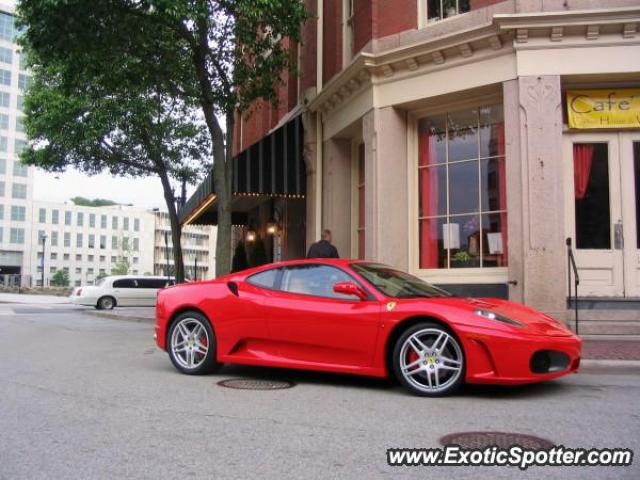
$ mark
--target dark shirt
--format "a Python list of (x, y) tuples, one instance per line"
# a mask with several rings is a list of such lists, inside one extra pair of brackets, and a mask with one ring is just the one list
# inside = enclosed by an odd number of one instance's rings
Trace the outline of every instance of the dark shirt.
[(307, 254), (307, 258), (339, 258), (338, 252), (335, 246), (334, 246), (329, 242), (325, 240), (321, 240), (312, 244)]

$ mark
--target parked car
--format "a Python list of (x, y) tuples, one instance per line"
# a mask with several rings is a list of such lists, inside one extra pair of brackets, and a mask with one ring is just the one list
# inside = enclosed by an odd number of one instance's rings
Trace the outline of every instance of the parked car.
[(108, 276), (97, 280), (93, 286), (82, 286), (75, 289), (70, 298), (72, 303), (78, 305), (94, 306), (98, 309), (110, 310), (117, 306), (155, 306), (158, 290), (174, 284), (174, 281), (166, 277), (154, 276), (126, 276)]
[(215, 371), (224, 363), (294, 368), (382, 377), (393, 375), (412, 393), (425, 396), (439, 396), (452, 393), (464, 383), (521, 384), (547, 380), (577, 371), (580, 362), (581, 340), (557, 320), (526, 306), (500, 299), (456, 297), (411, 275), (382, 264), (351, 260), (311, 259), (270, 264), (208, 281), (180, 285), (162, 290), (158, 293), (155, 333), (157, 345), (167, 351), (174, 366), (184, 374), (203, 374)]

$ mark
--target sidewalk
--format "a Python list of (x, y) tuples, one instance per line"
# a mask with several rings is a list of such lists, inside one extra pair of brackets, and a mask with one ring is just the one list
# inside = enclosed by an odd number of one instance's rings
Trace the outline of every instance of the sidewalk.
[(155, 323), (155, 307), (117, 307), (112, 310), (98, 310), (93, 308), (84, 310), (84, 312), (95, 316), (117, 320), (122, 320), (138, 322), (144, 322)]
[(580, 371), (584, 373), (610, 373), (633, 374), (640, 374), (640, 341), (590, 340), (583, 340), (582, 358)]
[(40, 305), (53, 304), (69, 304), (70, 302), (69, 298), (65, 296), (56, 296), (42, 295), (24, 294), (4, 293), (0, 293), (0, 303), (27, 304), (36, 304)]

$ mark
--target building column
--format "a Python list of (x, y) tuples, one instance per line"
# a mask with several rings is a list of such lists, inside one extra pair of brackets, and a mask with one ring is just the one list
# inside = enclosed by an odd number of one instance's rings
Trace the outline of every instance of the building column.
[(305, 230), (306, 250), (308, 250), (309, 246), (320, 238), (320, 233), (321, 222), (318, 217), (321, 215), (321, 193), (318, 187), (321, 183), (320, 172), (322, 167), (321, 154), (322, 146), (318, 137), (318, 127), (322, 124), (317, 113), (305, 112), (302, 116), (302, 122), (304, 130), (304, 137), (303, 155), (306, 172), (306, 185), (305, 204), (306, 208), (305, 217)]
[(509, 262), (509, 274), (510, 286), (510, 299), (520, 301), (565, 321), (566, 314), (566, 265), (563, 181), (561, 90), (559, 76), (527, 76), (503, 83), (505, 121), (507, 192)]
[(365, 146), (365, 257), (405, 270), (409, 270), (408, 213), (408, 170), (407, 119), (406, 112), (390, 107), (371, 109), (363, 118), (363, 138)]
[(323, 170), (322, 193), (322, 228), (331, 230), (334, 244), (342, 258), (349, 258), (351, 250), (351, 205), (352, 183), (352, 172), (351, 141), (342, 139), (331, 139), (323, 142)]

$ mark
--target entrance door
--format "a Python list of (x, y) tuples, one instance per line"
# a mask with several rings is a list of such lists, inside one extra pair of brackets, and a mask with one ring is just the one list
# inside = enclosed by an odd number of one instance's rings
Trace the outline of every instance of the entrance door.
[(623, 252), (624, 277), (625, 293), (626, 297), (640, 297), (640, 164), (640, 132), (620, 133), (621, 174), (622, 190)]
[(640, 174), (640, 134), (614, 133), (585, 133), (567, 135), (565, 144), (566, 214), (567, 235), (572, 238), (580, 279), (579, 296), (610, 297), (636, 296), (640, 294), (640, 260), (638, 252), (638, 181)]

